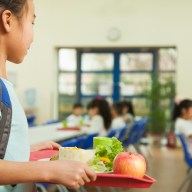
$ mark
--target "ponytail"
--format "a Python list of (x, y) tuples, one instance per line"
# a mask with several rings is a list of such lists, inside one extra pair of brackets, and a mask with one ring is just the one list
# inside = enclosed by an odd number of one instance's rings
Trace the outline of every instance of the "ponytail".
[(180, 105), (176, 103), (174, 103), (173, 116), (172, 118), (174, 122), (179, 116), (181, 116), (181, 114)]

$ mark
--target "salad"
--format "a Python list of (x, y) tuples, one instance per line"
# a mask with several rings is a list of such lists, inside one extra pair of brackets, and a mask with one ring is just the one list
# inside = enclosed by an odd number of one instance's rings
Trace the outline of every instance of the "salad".
[[(103, 142), (99, 142), (96, 146), (96, 143), (94, 143), (95, 151), (95, 155), (93, 159), (89, 164), (89, 165), (94, 171), (99, 173), (100, 172), (108, 172), (113, 171), (113, 163), (115, 156), (119, 153), (124, 151), (122, 144), (116, 137), (111, 137), (113, 138), (106, 138), (102, 138)], [(110, 139), (110, 143), (105, 141), (107, 140), (109, 141), (109, 139)]]

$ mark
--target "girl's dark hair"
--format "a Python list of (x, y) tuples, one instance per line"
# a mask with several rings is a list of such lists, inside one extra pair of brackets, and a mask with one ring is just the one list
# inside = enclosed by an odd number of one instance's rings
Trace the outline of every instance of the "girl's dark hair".
[(192, 100), (186, 99), (182, 101), (178, 104), (175, 103), (174, 105), (173, 118), (172, 118), (174, 122), (178, 117), (180, 117), (182, 114), (182, 110), (184, 109), (188, 110), (191, 106), (192, 108)]
[(119, 116), (123, 115), (123, 108), (124, 106), (122, 102), (115, 102), (114, 104), (113, 102), (112, 109), (116, 111), (116, 112)]
[(132, 102), (131, 101), (127, 101), (123, 100), (125, 101), (121, 101), (123, 105), (123, 106), (128, 108), (128, 113), (132, 114), (133, 118), (135, 115), (134, 108)]
[(22, 15), (22, 11), (24, 7), (27, 3), (28, 0), (0, 0), (0, 7), (2, 7), (11, 11), (17, 16), (20, 17)]
[(109, 104), (108, 103), (105, 99), (99, 97), (99, 98), (94, 99), (88, 103), (87, 108), (88, 110), (94, 108), (98, 108), (99, 112), (99, 114), (103, 117), (104, 123), (105, 128), (108, 130), (110, 128), (112, 120), (112, 118)]

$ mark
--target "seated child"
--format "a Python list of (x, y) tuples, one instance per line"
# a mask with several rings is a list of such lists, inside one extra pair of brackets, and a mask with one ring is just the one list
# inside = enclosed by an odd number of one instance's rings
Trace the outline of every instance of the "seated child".
[(173, 117), (174, 122), (175, 120), (175, 134), (183, 134), (181, 135), (185, 136), (187, 145), (188, 145), (188, 149), (191, 156), (192, 158), (192, 100), (186, 99), (182, 101), (178, 104), (175, 104), (175, 107)]
[(111, 128), (114, 129), (118, 129), (123, 128), (126, 124), (124, 120), (123, 113), (123, 104), (121, 102), (117, 102), (113, 104), (111, 109), (112, 117), (113, 118), (112, 121)]
[(123, 113), (124, 121), (129, 124), (133, 123), (134, 122), (134, 118), (135, 116), (133, 106), (131, 101), (121, 101), (121, 102), (123, 105)]
[(71, 115), (70, 115), (66, 118), (67, 122), (67, 125), (70, 126), (78, 126), (82, 124), (83, 116), (82, 118), (83, 110), (83, 105), (79, 103), (77, 103), (73, 105), (73, 111)]
[(111, 125), (111, 115), (110, 108), (108, 103), (105, 99), (101, 98), (97, 98), (90, 101), (90, 102), (87, 107), (88, 111), (88, 112), (90, 119), (87, 124), (88, 124), (91, 130), (99, 133), (100, 136), (105, 136), (107, 132)]

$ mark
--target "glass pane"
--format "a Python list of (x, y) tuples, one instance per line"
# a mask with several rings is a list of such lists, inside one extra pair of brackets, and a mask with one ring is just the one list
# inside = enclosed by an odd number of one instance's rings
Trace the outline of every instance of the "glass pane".
[(81, 91), (83, 95), (89, 95), (93, 94), (100, 95), (112, 95), (112, 83), (113, 77), (112, 79), (112, 74), (82, 74)]
[(75, 95), (76, 93), (76, 74), (74, 73), (63, 73), (59, 75), (59, 93), (69, 95)]
[(76, 71), (77, 67), (76, 58), (76, 50), (74, 49), (60, 49), (59, 52), (59, 69), (63, 71)]
[(165, 83), (170, 82), (170, 81), (175, 82), (175, 73), (160, 73), (159, 76), (159, 80), (161, 83)]
[(82, 56), (82, 70), (85, 71), (98, 71), (107, 70), (111, 70), (113, 69), (113, 65), (114, 61), (113, 54), (97, 53), (83, 53)]
[[(147, 99), (145, 98), (134, 98), (129, 100), (132, 101), (133, 106), (135, 114), (135, 116), (142, 116), (140, 117), (146, 116), (148, 115), (150, 107), (148, 105)], [(124, 100), (126, 100), (125, 98)]]
[(121, 95), (123, 96), (138, 95), (143, 94), (146, 90), (150, 89), (151, 83), (151, 74), (146, 74), (139, 73), (135, 74), (121, 74), (121, 81), (120, 85), (121, 89)]
[(171, 106), (171, 102), (170, 98), (163, 98), (162, 100), (161, 98), (160, 105), (164, 108), (169, 108), (169, 111)]
[(161, 108), (162, 106), (165, 110), (165, 114), (167, 119), (168, 119), (169, 121), (172, 116), (172, 109), (173, 105), (172, 107), (173, 103), (173, 102), (174, 101), (169, 98), (163, 98), (165, 99), (161, 99), (160, 106), (161, 104)]
[(120, 70), (123, 71), (140, 70), (152, 70), (153, 62), (153, 55), (150, 53), (124, 53), (120, 55)]
[(68, 115), (72, 113), (72, 107), (75, 102), (76, 102), (76, 98), (72, 96), (60, 95), (59, 96), (59, 118), (60, 120), (64, 120)]
[(160, 73), (159, 78), (160, 81), (162, 85), (161, 92), (162, 97), (164, 97), (164, 99), (167, 98), (169, 98), (169, 100), (173, 100), (175, 96), (176, 92), (176, 88), (175, 73)]
[(83, 105), (83, 107), (84, 105), (86, 110), (88, 108), (86, 108), (88, 104), (92, 99), (93, 98), (83, 98), (82, 97), (81, 102)]
[(159, 54), (159, 69), (161, 70), (165, 70), (167, 71), (172, 70), (176, 70), (176, 65), (177, 53), (176, 49), (171, 48), (169, 49), (160, 49)]

